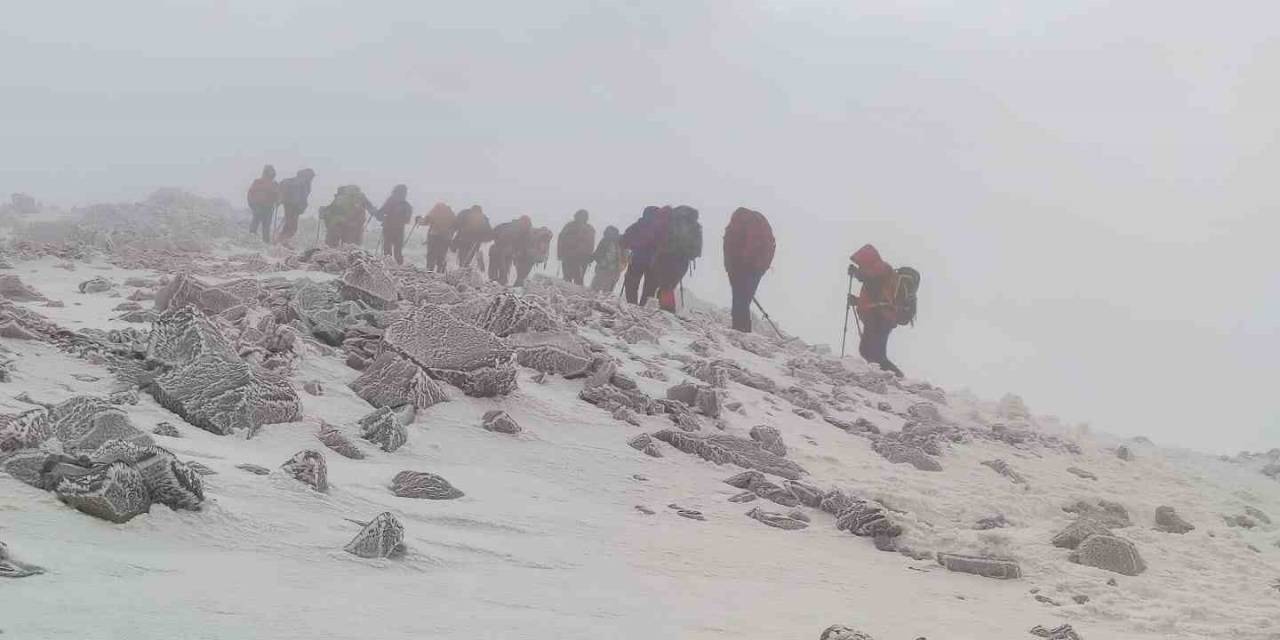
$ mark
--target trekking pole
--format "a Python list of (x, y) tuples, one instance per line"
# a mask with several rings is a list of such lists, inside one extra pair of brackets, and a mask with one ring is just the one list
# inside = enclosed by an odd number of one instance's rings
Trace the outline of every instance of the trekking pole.
[(412, 236), (414, 232), (419, 225), (419, 223), (416, 219), (410, 231), (406, 236), (404, 242), (407, 246), (409, 240)]
[(846, 351), (847, 337), (848, 321), (850, 313), (849, 298), (852, 294), (853, 282), (853, 274), (849, 275), (848, 289), (845, 301), (846, 301), (846, 308), (842, 338), (841, 357), (845, 357)]
[(770, 324), (777, 334), (779, 338), (784, 340), (786, 339), (771, 318), (767, 312), (754, 296), (753, 298), (753, 302), (766, 320)]

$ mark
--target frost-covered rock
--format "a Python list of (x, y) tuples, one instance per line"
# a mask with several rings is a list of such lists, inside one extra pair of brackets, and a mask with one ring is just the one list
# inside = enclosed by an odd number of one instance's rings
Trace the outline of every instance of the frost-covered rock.
[(1173, 507), (1165, 506), (1160, 506), (1155, 511), (1155, 521), (1157, 530), (1169, 533), (1180, 534), (1184, 534), (1196, 528), (1179, 515)]
[(114, 290), (116, 287), (115, 283), (104, 277), (98, 276), (79, 284), (78, 288), (81, 293), (88, 294), (102, 293)]
[(460, 316), (467, 321), (500, 337), (506, 337), (525, 332), (548, 332), (557, 331), (560, 327), (553, 314), (537, 297), (505, 291), (494, 296), (490, 299), (467, 305), (460, 312)]
[(53, 491), (61, 501), (84, 513), (115, 523), (123, 523), (142, 513), (147, 512), (151, 504), (150, 493), (140, 472), (132, 466), (124, 462), (116, 462), (94, 468), (80, 475), (66, 475), (61, 477)]
[(759, 443), (762, 448), (776, 455), (785, 457), (787, 453), (787, 449), (784, 443), (781, 435), (776, 428), (765, 425), (758, 425), (752, 427), (749, 432), (750, 437), (754, 440)]
[(151, 502), (163, 504), (174, 509), (198, 510), (204, 498), (203, 483), (199, 473), (188, 464), (178, 460), (176, 456), (162, 447), (139, 445), (125, 440), (112, 440), (105, 443), (88, 456), (95, 466), (124, 462), (138, 471), (147, 489)]
[(22, 282), (18, 276), (9, 274), (0, 275), (0, 297), (16, 302), (30, 302), (43, 301), (47, 299), (44, 295)]
[(364, 459), (365, 455), (363, 451), (335, 426), (326, 422), (322, 422), (320, 428), (316, 434), (317, 439), (328, 448), (342, 456), (351, 459)]
[(75, 396), (49, 409), (49, 433), (62, 444), (63, 450), (69, 453), (84, 453), (91, 452), (110, 440), (121, 440), (144, 446), (153, 445), (155, 440), (133, 425), (126, 412), (106, 400), (91, 396)]
[[(206, 314), (217, 315), (246, 302), (243, 298), (222, 287), (207, 284), (186, 273), (179, 273), (166, 285), (159, 290), (155, 296), (155, 311), (161, 313), (172, 310), (177, 310), (187, 306), (193, 306)], [(239, 290), (244, 293), (244, 289)]]
[(628, 441), (628, 445), (634, 449), (652, 457), (663, 457), (661, 450), (650, 434), (644, 433), (634, 437)]
[(1061, 548), (1075, 550), (1088, 537), (1094, 535), (1113, 535), (1107, 526), (1096, 520), (1088, 517), (1081, 517), (1054, 536), (1051, 541), (1054, 546)]
[(522, 429), (519, 425), (507, 412), (500, 410), (490, 410), (484, 414), (481, 425), (485, 430), (497, 433), (510, 434), (512, 435), (520, 433)]
[(1072, 474), (1083, 479), (1097, 481), (1098, 479), (1096, 475), (1089, 471), (1072, 466), (1067, 468), (1067, 471)]
[(18, 414), (0, 414), (0, 453), (38, 446), (51, 436), (51, 427), (48, 410), (42, 407), (28, 410)]
[(875, 640), (870, 635), (842, 625), (833, 625), (824, 630), (818, 640)]
[(432, 378), (445, 381), (463, 390), (467, 395), (483, 397), (509, 394), (516, 387), (516, 370), (513, 363), (513, 351), (504, 341), (492, 333), (455, 317), (441, 306), (423, 305), (405, 314), (388, 326), (383, 336), (384, 355), (390, 353), (408, 360), (425, 371)]
[(938, 472), (943, 470), (942, 465), (935, 459), (918, 446), (907, 445), (888, 440), (882, 440), (873, 444), (873, 450), (890, 462), (896, 464), (909, 464), (921, 471)]
[(1135, 546), (1131, 541), (1114, 535), (1095, 534), (1088, 536), (1068, 558), (1072, 562), (1130, 576), (1137, 576), (1146, 570), (1146, 565), (1140, 556)]
[(385, 452), (393, 452), (407, 442), (408, 436), (406, 428), (400, 421), (395, 411), (388, 407), (382, 407), (358, 420), (361, 438), (377, 445)]
[(1016, 484), (1025, 484), (1027, 479), (1017, 472), (1003, 459), (994, 459), (992, 460), (982, 461), (981, 464), (988, 467)]
[(343, 549), (347, 552), (362, 558), (386, 558), (403, 551), (404, 527), (394, 515), (388, 512), (383, 512), (365, 526)]
[(38, 566), (24, 563), (19, 561), (11, 555), (6, 545), (0, 541), (0, 577), (9, 578), (19, 578), (28, 577), (44, 573), (44, 569)]
[(1131, 521), (1128, 513), (1124, 506), (1112, 501), (1102, 500), (1091, 502), (1080, 500), (1073, 504), (1063, 507), (1063, 511), (1075, 514), (1083, 518), (1091, 519), (1111, 528), (1122, 528), (1131, 526)]
[(542, 372), (569, 377), (583, 376), (590, 368), (593, 362), (592, 355), (585, 344), (574, 333), (562, 332), (524, 332), (513, 334), (507, 338), (507, 342), (515, 351), (517, 364)]
[(947, 553), (938, 553), (936, 557), (938, 563), (950, 571), (968, 573), (985, 577), (1005, 580), (1021, 578), (1022, 574), (1020, 567), (1017, 562), (1011, 559), (986, 557)]
[(399, 297), (396, 285), (379, 260), (363, 252), (357, 251), (351, 253), (349, 265), (342, 275), (339, 282), (339, 292), (344, 299), (363, 303), (375, 309), (386, 309), (394, 306)]
[(785, 515), (773, 512), (764, 511), (756, 507), (747, 512), (747, 516), (769, 526), (786, 530), (790, 530), (803, 529), (808, 527), (808, 523), (804, 521), (795, 519)]
[(327, 477), (327, 465), (324, 458), (319, 452), (312, 450), (303, 450), (296, 454), (282, 465), (281, 469), (297, 480), (320, 492), (326, 492), (328, 488)]
[(715, 434), (703, 435), (670, 430), (662, 430), (651, 434), (656, 438), (665, 442), (684, 452), (696, 455), (717, 464), (733, 464), (749, 469), (754, 469), (792, 480), (799, 480), (806, 472), (800, 465), (762, 449), (752, 440), (724, 434)]
[(371, 364), (349, 386), (357, 395), (373, 406), (394, 408), (410, 405), (418, 409), (425, 409), (438, 403), (447, 401), (447, 396), (441, 384), (430, 377), (426, 371), (408, 359), (390, 352), (382, 354)]
[(453, 486), (443, 477), (432, 473), (409, 471), (405, 470), (397, 474), (392, 481), (391, 490), (395, 496), (408, 498), (438, 500), (449, 500), (463, 497), (464, 493)]

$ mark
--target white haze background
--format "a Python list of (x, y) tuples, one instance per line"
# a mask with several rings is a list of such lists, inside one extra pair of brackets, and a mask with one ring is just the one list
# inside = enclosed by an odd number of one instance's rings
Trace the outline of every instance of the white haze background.
[(1018, 391), (1033, 408), (1114, 432), (1217, 451), (1280, 446), (1280, 413), (1274, 395), (1280, 371), (1280, 271), (1276, 266), (1280, 43), (1273, 35), (1280, 9), (1273, 3), (1074, 2), (1070, 3), (938, 2), (374, 2), (225, 0), (218, 2), (11, 2), (0, 21), (0, 105), (0, 192), (24, 191), (59, 205), (140, 198), (160, 186), (179, 186), (241, 202), (247, 184), (267, 161), (287, 175), (306, 165), (319, 172), (313, 202), (327, 199), (338, 184), (359, 183), (379, 202), (395, 183), (406, 182), (419, 211), (440, 199), (458, 207), (481, 202), (496, 223), (525, 212), (556, 231), (576, 208), (589, 208), (598, 227), (631, 221), (647, 203), (689, 203), (701, 209), (709, 247), (689, 285), (708, 298), (728, 303), (718, 243), (729, 212), (742, 204), (768, 213), (779, 236), (779, 255), (759, 294), (777, 320), (806, 339), (839, 345), (847, 254), (864, 242), (875, 242), (893, 263), (914, 265), (925, 274), (919, 326), (894, 334), (890, 354), (908, 373), (991, 397)]

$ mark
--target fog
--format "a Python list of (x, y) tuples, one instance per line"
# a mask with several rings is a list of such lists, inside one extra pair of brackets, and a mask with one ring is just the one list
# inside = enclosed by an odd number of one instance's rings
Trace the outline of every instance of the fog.
[(814, 2), (373, 2), (224, 0), (220, 2), (43, 2), (11, 7), (0, 29), (0, 54), (8, 63), (0, 80), (0, 193), (22, 191), (60, 205), (141, 198), (158, 186), (178, 186), (243, 203), (244, 189), (267, 161), (286, 176), (307, 165), (317, 171), (313, 205), (341, 184), (358, 183), (378, 202), (401, 181), (420, 212), (439, 199), (459, 207), (480, 202), (496, 223), (524, 213), (557, 231), (578, 207), (590, 210), (597, 227), (627, 224), (647, 204), (688, 203), (701, 210), (708, 250), (686, 285), (711, 300), (729, 301), (718, 243), (729, 213), (741, 204), (768, 214), (778, 235), (779, 253), (758, 297), (785, 329), (839, 349), (848, 253), (871, 241), (895, 264), (924, 272), (920, 322), (893, 335), (889, 354), (910, 375), (993, 398), (1017, 391), (1033, 409), (1101, 430), (1215, 451), (1280, 447), (1280, 412), (1273, 396), (1280, 369), (1280, 269), (1276, 268), (1278, 135), (1280, 42), (1272, 36), (1280, 9), (1266, 3), (1075, 2), (1019, 7), (987, 1), (883, 3)]

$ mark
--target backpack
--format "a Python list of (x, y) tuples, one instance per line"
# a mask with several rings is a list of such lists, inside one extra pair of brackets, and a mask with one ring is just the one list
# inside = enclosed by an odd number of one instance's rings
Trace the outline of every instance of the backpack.
[(917, 314), (918, 289), (920, 285), (921, 275), (916, 269), (909, 267), (899, 267), (895, 272), (895, 283), (892, 298), (890, 302), (894, 311), (897, 324), (901, 326), (909, 324), (913, 325)]
[(666, 251), (671, 254), (686, 259), (692, 260), (701, 256), (702, 246), (702, 229), (693, 212), (685, 211), (673, 212), (667, 231)]
[(725, 234), (725, 244), (724, 251), (727, 269), (746, 268), (756, 271), (763, 272), (770, 268), (776, 249), (776, 243), (770, 224), (762, 213), (740, 207), (732, 216)]

